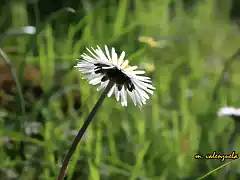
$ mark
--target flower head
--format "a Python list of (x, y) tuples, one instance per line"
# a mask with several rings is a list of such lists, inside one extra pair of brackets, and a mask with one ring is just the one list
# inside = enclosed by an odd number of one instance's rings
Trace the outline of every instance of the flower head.
[(239, 116), (240, 118), (240, 109), (239, 109), (232, 107), (222, 107), (218, 112), (218, 116)]
[(234, 120), (238, 122), (240, 122), (240, 110), (239, 108), (229, 107), (222, 107), (218, 112), (218, 116), (229, 116)]
[(135, 70), (139, 67), (135, 66), (130, 66), (128, 60), (124, 60), (125, 54), (124, 50), (118, 58), (118, 56), (113, 47), (111, 50), (111, 55), (106, 45), (105, 50), (106, 54), (97, 46), (97, 50), (92, 48), (92, 51), (87, 48), (87, 49), (91, 56), (85, 54), (81, 55), (82, 59), (79, 61), (75, 67), (79, 68), (79, 72), (88, 74), (82, 78), (87, 79), (90, 84), (94, 85), (101, 84), (97, 89), (98, 90), (106, 88), (109, 82), (113, 82), (114, 84), (110, 91), (109, 90), (108, 97), (109, 97), (114, 93), (117, 101), (121, 100), (121, 106), (127, 106), (127, 93), (128, 93), (135, 105), (141, 105), (146, 104), (146, 99), (150, 99), (147, 93), (153, 94), (153, 89), (156, 89), (152, 86), (152, 82), (150, 78), (145, 76), (138, 76), (145, 73), (145, 71), (139, 70)]

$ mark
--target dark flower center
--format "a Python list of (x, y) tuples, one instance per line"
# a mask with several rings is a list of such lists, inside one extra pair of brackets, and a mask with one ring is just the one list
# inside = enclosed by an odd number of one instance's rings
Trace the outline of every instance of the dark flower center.
[(93, 65), (98, 66), (94, 69), (99, 69), (95, 71), (96, 74), (100, 74), (98, 73), (104, 74), (104, 77), (100, 80), (103, 82), (108, 80), (113, 81), (116, 83), (119, 91), (121, 90), (123, 86), (129, 90), (131, 93), (135, 88), (135, 87), (130, 78), (120, 70), (115, 67), (110, 69), (103, 69), (103, 67), (110, 67), (107, 65), (105, 65), (103, 64), (98, 63)]

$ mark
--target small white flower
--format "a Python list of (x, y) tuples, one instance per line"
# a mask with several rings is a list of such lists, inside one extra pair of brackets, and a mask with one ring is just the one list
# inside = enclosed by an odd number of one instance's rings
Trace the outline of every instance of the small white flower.
[(78, 62), (76, 66), (79, 70), (79, 72), (89, 74), (85, 76), (84, 75), (83, 79), (87, 79), (91, 85), (96, 85), (100, 83), (100, 85), (97, 89), (98, 91), (101, 89), (106, 88), (109, 82), (113, 82), (115, 84), (108, 93), (108, 97), (115, 93), (116, 100), (119, 101), (121, 98), (121, 106), (127, 106), (127, 93), (128, 93), (135, 105), (141, 105), (146, 104), (146, 99), (150, 99), (147, 93), (153, 94), (153, 89), (156, 89), (152, 86), (152, 82), (150, 78), (145, 76), (138, 76), (145, 73), (145, 71), (137, 70), (138, 66), (130, 66), (128, 60), (124, 60), (125, 54), (124, 50), (118, 58), (118, 56), (113, 47), (111, 50), (111, 55), (106, 45), (105, 45), (106, 54), (101, 50), (98, 45), (96, 50), (92, 48), (92, 51), (87, 48), (87, 49), (91, 56), (85, 54), (81, 55), (82, 59)]
[(239, 109), (232, 107), (222, 107), (218, 112), (218, 116), (240, 116), (240, 109)]

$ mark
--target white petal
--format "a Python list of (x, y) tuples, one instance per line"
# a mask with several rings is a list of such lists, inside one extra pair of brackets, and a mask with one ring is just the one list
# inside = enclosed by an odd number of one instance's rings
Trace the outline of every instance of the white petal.
[(117, 62), (118, 58), (117, 60), (117, 55), (114, 48), (112, 48), (112, 64), (116, 66), (117, 66)]
[(143, 82), (138, 80), (134, 80), (138, 85), (139, 83), (139, 86), (143, 87), (143, 86), (148, 88), (151, 89), (155, 89), (151, 84)]
[(139, 74), (145, 74), (145, 71), (141, 71), (140, 70), (132, 72), (136, 75)]
[(133, 92), (128, 91), (128, 93), (133, 102), (135, 106), (137, 105), (136, 98)]
[(133, 92), (133, 93), (136, 98), (137, 103), (142, 106), (142, 102), (137, 93), (134, 89)]
[(127, 106), (127, 94), (126, 89), (124, 89), (124, 93), (125, 101), (125, 106)]
[(90, 81), (89, 82), (90, 84), (95, 85), (101, 82), (101, 80), (103, 76), (104, 75), (97, 77), (93, 79)]
[(136, 90), (137, 92), (138, 90), (138, 94), (144, 97), (144, 98), (149, 99), (149, 97), (147, 93), (143, 90), (139, 88), (135, 88)]
[(116, 85), (115, 92), (115, 96), (117, 101), (119, 101), (120, 95), (120, 91), (119, 93), (118, 89)]
[(114, 85), (111, 89), (108, 94), (108, 97), (110, 97), (113, 93), (116, 85)]
[(151, 78), (147, 79), (143, 76), (134, 76), (134, 79), (137, 79), (143, 82), (151, 83), (153, 82), (149, 79)]
[(111, 60), (110, 54), (107, 46), (105, 44), (105, 48), (106, 54), (109, 60)]
[[(97, 56), (90, 50), (87, 48), (86, 48), (91, 55), (97, 60), (99, 60)], [(92, 49), (94, 50), (93, 47)], [(87, 56), (88, 56), (88, 55), (87, 54)]]
[(118, 62), (118, 68), (120, 68), (120, 66), (122, 63), (125, 56), (125, 52), (123, 51), (120, 56)]
[(84, 61), (91, 63), (95, 63), (98, 61), (94, 58), (93, 58), (86, 54), (84, 54), (80, 56), (82, 57)]
[(91, 65), (80, 64), (77, 66), (79, 69), (84, 68), (93, 69), (97, 66)]
[(123, 70), (126, 71), (133, 71), (139, 67), (136, 66), (133, 66), (129, 67)]
[(91, 74), (86, 75), (81, 78), (83, 79), (89, 79), (89, 80), (97, 76), (95, 73), (91, 73)]
[(108, 64), (109, 63), (109, 59), (106, 57), (104, 53), (98, 45), (97, 47), (98, 49), (96, 51), (101, 60), (103, 60), (105, 64), (106, 62)]
[(149, 89), (144, 85), (146, 84), (142, 84), (133, 80), (134, 81), (132, 81), (134, 85), (138, 87), (138, 88), (147, 92), (150, 94), (153, 94), (153, 91)]
[(95, 71), (95, 69), (80, 69), (77, 71), (84, 73), (91, 73)]
[(140, 106), (143, 106), (141, 105), (146, 104), (146, 99), (142, 96), (139, 95), (138, 91), (135, 90), (133, 91), (137, 99), (137, 101), (138, 101)]
[(123, 106), (127, 106), (126, 93), (124, 86), (123, 86), (121, 90), (121, 105)]
[(106, 67), (102, 67), (102, 69), (111, 69), (115, 67), (116, 66), (110, 66)]

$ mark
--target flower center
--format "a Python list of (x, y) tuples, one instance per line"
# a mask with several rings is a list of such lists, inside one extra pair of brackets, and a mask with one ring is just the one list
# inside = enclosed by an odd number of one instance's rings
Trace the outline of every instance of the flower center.
[(118, 68), (114, 67), (110, 69), (103, 69), (103, 67), (110, 67), (107, 65), (105, 65), (103, 64), (98, 63), (93, 65), (98, 66), (94, 69), (99, 69), (95, 71), (96, 74), (100, 73), (105, 75), (104, 76), (101, 80), (103, 82), (108, 80), (112, 81), (116, 83), (119, 91), (121, 90), (123, 86), (129, 90), (131, 92), (135, 89), (134, 85), (129, 77), (120, 70)]

